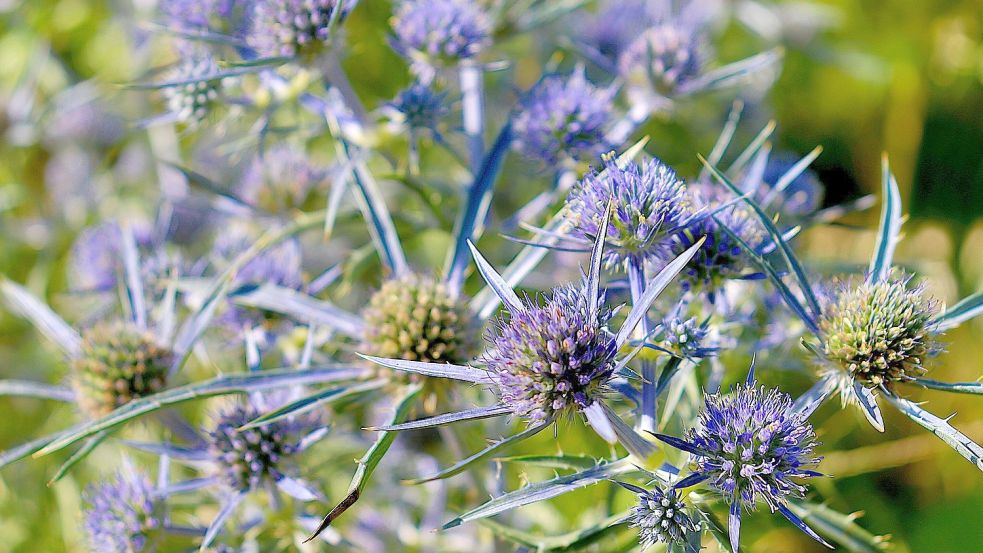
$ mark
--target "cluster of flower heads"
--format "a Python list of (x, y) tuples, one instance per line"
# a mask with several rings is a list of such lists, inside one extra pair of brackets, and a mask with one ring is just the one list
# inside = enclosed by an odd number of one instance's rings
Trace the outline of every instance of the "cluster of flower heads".
[[(729, 548), (739, 549), (742, 513), (764, 503), (821, 543), (827, 543), (795, 514), (820, 463), (811, 414), (833, 391), (859, 398), (870, 419), (879, 419), (876, 391), (980, 466), (983, 448), (894, 392), (897, 384), (911, 382), (942, 389), (950, 384), (921, 380), (927, 358), (940, 351), (936, 335), (980, 311), (978, 296), (949, 314), (889, 263), (901, 218), (886, 205), (877, 255), (866, 278), (833, 284), (816, 298), (774, 225), (792, 237), (794, 224), (809, 224), (823, 202), (822, 183), (804, 168), (812, 158), (770, 157), (760, 142), (721, 173), (709, 163), (705, 174), (686, 180), (661, 159), (639, 156), (627, 141), (660, 105), (636, 101), (638, 92), (675, 101), (699, 91), (713, 67), (701, 2), (680, 10), (671, 1), (604, 1), (592, 18), (578, 10), (580, 34), (569, 46), (587, 59), (561, 60), (525, 92), (485, 95), (482, 87), (505, 79), (486, 76), (497, 37), (535, 29), (567, 10), (532, 1), (524, 14), (495, 3), (460, 0), (399, 0), (393, 6), (390, 47), (408, 60), (413, 81), (380, 109), (410, 132), (425, 131), (464, 171), (438, 167), (442, 179), (465, 174), (460, 200), (428, 186), (432, 170), (413, 143), (409, 164), (390, 151), (338, 62), (349, 38), (339, 32), (358, 2), (350, 0), (168, 0), (159, 4), (180, 58), (159, 88), (183, 138), (206, 128), (235, 102), (237, 114), (261, 113), (246, 140), (222, 145), (236, 171), (203, 170), (224, 180), (219, 186), (194, 170), (180, 171), (187, 181), (218, 196), (188, 219), (209, 220), (215, 240), (202, 248), (197, 233), (183, 241), (169, 228), (192, 201), (171, 189), (157, 209), (165, 233), (104, 223), (82, 231), (71, 252), (70, 268), (75, 292), (121, 292), (121, 313), (101, 311), (77, 332), (19, 286), (0, 280), (3, 297), (65, 351), (71, 388), (12, 385), (77, 405), (89, 420), (36, 447), (30, 442), (2, 460), (52, 453), (89, 437), (92, 449), (137, 399), (146, 411), (202, 396), (249, 392), (249, 400), (216, 414), (202, 432), (179, 418), (162, 417), (177, 443), (125, 442), (129, 446), (208, 471), (199, 478), (155, 486), (143, 474), (121, 476), (87, 491), (84, 524), (92, 551), (153, 551), (173, 528), (166, 518), (169, 489), (217, 500), (219, 514), (204, 528), (184, 528), (207, 549), (228, 525), (291, 522), (316, 537), (359, 500), (397, 432), (505, 416), (523, 420), (527, 427), (420, 481), (442, 480), (473, 467), (478, 488), (486, 483), (476, 463), (548, 426), (578, 415), (625, 457), (512, 492), (445, 524), (445, 528), (532, 500), (598, 481), (617, 481), (639, 501), (618, 520), (638, 530), (640, 546), (695, 544), (717, 504), (728, 506)], [(723, 298), (734, 289), (772, 310), (785, 301), (816, 341), (802, 340), (819, 359), (818, 383), (798, 400), (752, 379), (723, 394), (724, 364), (725, 337), (739, 316)], [(555, 172), (554, 184), (519, 212), (524, 222), (559, 204), (547, 228), (499, 275), (474, 247), (491, 216), (490, 199), (510, 149)], [(332, 408), (332, 424), (377, 432), (358, 464), (352, 484), (318, 525), (311, 503), (323, 496), (303, 478), (298, 455), (328, 433), (314, 409)], [(460, 204), (443, 277), (409, 269), (400, 234), (423, 227), (409, 208), (390, 215), (386, 202), (401, 201), (400, 181), (440, 219), (448, 206)], [(582, 279), (522, 297), (514, 291), (538, 262), (537, 247), (592, 252)], [(209, 330), (221, 328), (222, 365), (231, 346), (243, 348), (244, 370), (196, 383), (197, 371), (181, 371), (187, 359), (209, 360)], [(91, 109), (64, 123), (61, 141), (93, 133), (92, 141), (109, 147), (123, 131), (98, 127), (99, 113)], [(452, 430), (435, 453), (430, 443), (407, 449), (405, 466), (435, 467), (463, 447)], [(473, 384), (471, 392), (496, 396), (495, 405), (433, 415), (434, 407), (459, 403), (448, 380)], [(449, 494), (475, 495), (449, 484), (412, 505), (429, 525), (438, 525)], [(371, 265), (348, 232), (360, 212), (381, 265)], [(664, 391), (706, 383), (702, 406), (689, 394), (674, 394), (682, 409), (658, 411)], [(294, 235), (315, 226), (333, 239), (322, 251), (305, 252)], [(658, 440), (689, 454), (686, 465), (671, 451), (657, 472), (648, 472)], [(712, 87), (750, 73), (772, 58), (717, 72)], [(300, 144), (319, 149), (326, 140), (336, 146), (330, 167), (314, 162)], [(167, 248), (180, 246), (200, 259), (192, 269), (169, 261)], [(270, 500), (237, 521), (238, 502), (265, 491)], [(452, 123), (448, 99), (461, 92), (464, 133)], [(468, 251), (487, 287), (471, 298)], [(738, 355), (799, 338), (789, 333), (737, 350)], [(329, 259), (342, 262), (311, 281), (306, 270)], [(382, 168), (409, 168), (406, 175), (387, 175), (385, 189), (372, 176)], [(406, 421), (424, 389), (426, 418)], [(501, 125), (494, 144), (484, 145), (485, 125)], [(643, 473), (654, 477), (643, 487), (621, 481)], [(682, 439), (654, 432), (664, 427), (685, 429)], [(282, 510), (281, 492), (303, 503)], [(754, 290), (769, 274), (776, 292)], [(371, 370), (365, 360), (412, 376)], [(284, 401), (268, 401), (276, 387), (287, 388)], [(226, 88), (248, 82), (234, 102)], [(450, 549), (482, 551), (476, 540)], [(338, 198), (351, 190), (357, 210)], [(178, 309), (192, 313), (182, 324), (174, 320)], [(768, 265), (779, 248), (785, 265)], [(271, 135), (297, 134), (270, 146)], [(495, 104), (503, 95), (514, 99), (505, 109)], [(255, 330), (273, 331), (259, 344)], [(456, 151), (466, 141), (470, 161)], [(92, 450), (85, 445), (69, 466)], [(975, 393), (979, 383), (957, 383)], [(493, 319), (498, 302), (508, 311)], [(460, 91), (450, 75), (460, 70)]]

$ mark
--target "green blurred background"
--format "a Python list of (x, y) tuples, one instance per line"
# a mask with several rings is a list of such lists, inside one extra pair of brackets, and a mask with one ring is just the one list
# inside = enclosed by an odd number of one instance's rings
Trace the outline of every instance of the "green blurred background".
[[(737, 59), (773, 42), (785, 45), (782, 74), (760, 108), (751, 108), (741, 131), (745, 139), (771, 116), (779, 122), (776, 149), (804, 154), (819, 144), (825, 149), (814, 167), (826, 186), (827, 205), (877, 192), (881, 152), (888, 153), (910, 216), (897, 259), (926, 277), (932, 292), (949, 303), (983, 287), (983, 6), (977, 1), (920, 1), (840, 0), (809, 4), (779, 3), (781, 15), (806, 19), (801, 32), (762, 37), (736, 21), (721, 31), (718, 51), (723, 60)], [(109, 85), (133, 79), (142, 70), (131, 45), (147, 37), (132, 33), (132, 4), (84, 0), (0, 1), (0, 273), (55, 296), (65, 288), (63, 260), (80, 222), (49, 226), (42, 222), (65, 217), (43, 174), (51, 152), (42, 142), (21, 140), (16, 124), (17, 94), (25, 80), (35, 79), (39, 105), (70, 84), (92, 78)], [(863, 525), (873, 532), (894, 534), (895, 551), (936, 552), (983, 550), (983, 478), (970, 464), (906, 419), (891, 412), (884, 435), (875, 433), (852, 412), (826, 406), (817, 414), (826, 456), (822, 469), (836, 477), (835, 483), (820, 483), (819, 490), (838, 510), (864, 510)], [(0, 551), (75, 551), (78, 543), (78, 490), (87, 470), (46, 489), (55, 460), (20, 463), (0, 473)], [(403, 62), (385, 45), (389, 2), (365, 0), (345, 27), (353, 45), (344, 62), (358, 69), (351, 77), (369, 106), (388, 98), (408, 80)], [(695, 153), (710, 149), (722, 111), (684, 113), (677, 122), (654, 122), (645, 131), (654, 137), (648, 150), (685, 169), (696, 168)], [(26, 324), (0, 311), (0, 377), (44, 378), (57, 372), (58, 358)], [(841, 263), (863, 263), (874, 243), (873, 233), (840, 226), (809, 230), (798, 245), (816, 268)], [(70, 419), (70, 411), (37, 401), (0, 399), (0, 450), (30, 435), (53, 431)], [(933, 375), (944, 380), (974, 380), (983, 372), (983, 320), (949, 333), (947, 352), (935, 365)], [(930, 399), (929, 409), (941, 415), (957, 412), (954, 424), (977, 441), (983, 441), (983, 406), (972, 398), (915, 392), (913, 397)], [(751, 552), (802, 552), (814, 546), (788, 525), (750, 530)], [(538, 46), (528, 36), (503, 45), (501, 50), (519, 55)], [(533, 80), (539, 69), (535, 62), (516, 68), (517, 79)], [(851, 215), (849, 222), (874, 228), (875, 211)], [(584, 495), (574, 494), (558, 502), (561, 509), (574, 509)], [(139, 99), (117, 94), (121, 102), (139, 105)], [(804, 388), (809, 383), (790, 377), (790, 386)], [(708, 128), (697, 133), (685, 128), (687, 123)], [(748, 4), (733, 2), (737, 14)], [(112, 454), (92, 458), (112, 462)]]

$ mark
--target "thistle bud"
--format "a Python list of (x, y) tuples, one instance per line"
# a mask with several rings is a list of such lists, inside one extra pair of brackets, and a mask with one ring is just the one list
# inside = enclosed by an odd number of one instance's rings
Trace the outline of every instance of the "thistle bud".
[(93, 418), (103, 416), (132, 400), (159, 392), (164, 388), (174, 355), (172, 351), (159, 343), (150, 332), (139, 329), (129, 322), (115, 321), (96, 324), (82, 333), (82, 355), (72, 361), (73, 385), (78, 402), (84, 411)]

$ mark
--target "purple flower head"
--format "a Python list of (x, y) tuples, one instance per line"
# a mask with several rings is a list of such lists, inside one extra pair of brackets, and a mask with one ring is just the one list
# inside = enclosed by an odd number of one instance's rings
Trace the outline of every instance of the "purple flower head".
[(738, 502), (754, 510), (758, 500), (763, 500), (774, 511), (790, 497), (802, 498), (807, 487), (795, 481), (819, 475), (812, 470), (820, 461), (813, 455), (817, 444), (813, 427), (803, 416), (794, 410), (790, 396), (776, 389), (768, 391), (752, 382), (739, 384), (730, 394), (706, 394), (704, 407), (699, 416), (699, 425), (688, 433), (687, 440), (699, 453), (696, 457), (694, 471), (707, 477), (711, 488), (722, 495), (730, 503)]
[(451, 65), (461, 60), (474, 58), (490, 44), (491, 23), (478, 4), (470, 0), (404, 0), (398, 5), (391, 23), (395, 33), (394, 46), (402, 54), (410, 59), (418, 72), (429, 73), (435, 67)]
[(803, 498), (807, 488), (799, 481), (821, 475), (813, 470), (821, 459), (813, 455), (817, 444), (814, 430), (804, 414), (796, 410), (790, 396), (776, 389), (768, 390), (754, 382), (753, 371), (745, 383), (740, 384), (728, 394), (705, 394), (705, 405), (699, 415), (697, 425), (688, 432), (685, 440), (663, 435), (655, 435), (661, 440), (693, 455), (692, 474), (675, 484), (674, 488), (685, 488), (704, 481), (730, 505), (729, 534), (732, 550), (738, 550), (742, 511), (746, 507), (754, 511), (759, 500), (765, 502), (773, 513), (777, 511), (811, 537), (832, 548), (787, 507), (788, 498)]
[(241, 198), (253, 205), (275, 213), (280, 213), (293, 209), (301, 209), (313, 194), (323, 189), (329, 180), (330, 172), (325, 168), (313, 164), (303, 152), (294, 148), (281, 144), (264, 153), (261, 157), (257, 157), (246, 171), (238, 187), (238, 193)]
[(520, 110), (513, 120), (514, 146), (516, 150), (553, 166), (566, 158), (575, 160), (595, 157), (606, 149), (604, 133), (612, 118), (612, 91), (594, 86), (586, 77), (582, 67), (568, 77), (554, 76), (547, 77), (535, 86), (523, 99)]
[(686, 533), (699, 530), (699, 524), (693, 521), (686, 509), (685, 505), (680, 498), (680, 494), (673, 488), (662, 488), (657, 486), (650, 491), (644, 489), (638, 495), (639, 504), (632, 508), (628, 518), (629, 526), (639, 528), (639, 542), (643, 550), (657, 543), (672, 544), (684, 543)]
[(696, 358), (703, 357), (715, 351), (707, 348), (703, 344), (709, 333), (709, 328), (701, 324), (695, 317), (684, 318), (677, 312), (664, 318), (660, 325), (663, 347), (685, 358)]
[(722, 193), (720, 188), (709, 185), (691, 185), (690, 190), (694, 191), (697, 203), (702, 206), (699, 216), (695, 217), (678, 236), (671, 253), (677, 255), (687, 249), (702, 237), (706, 236), (706, 241), (680, 275), (680, 282), (684, 290), (704, 291), (712, 301), (727, 280), (744, 276), (748, 263), (748, 257), (738, 241), (725, 230), (722, 225), (753, 247), (758, 247), (766, 235), (754, 214), (739, 203), (712, 213), (730, 199)]
[(212, 55), (199, 53), (188, 56), (172, 73), (168, 80), (184, 83), (165, 87), (163, 91), (170, 112), (181, 122), (193, 126), (203, 121), (217, 105), (225, 79), (212, 77), (222, 72)]
[(704, 63), (699, 34), (677, 22), (670, 21), (658, 24), (649, 28), (639, 36), (622, 52), (618, 61), (619, 71), (631, 84), (647, 84), (661, 95), (668, 96), (675, 92), (680, 87), (700, 75)]
[[(160, 9), (170, 27), (181, 30), (220, 30), (223, 22), (235, 15), (237, 4), (247, 4), (236, 0), (161, 0)], [(216, 25), (220, 29), (215, 29)]]
[(912, 275), (893, 270), (887, 279), (875, 282), (835, 281), (822, 294), (823, 309), (818, 324), (822, 343), (820, 348), (827, 365), (832, 365), (834, 371), (850, 376), (842, 380), (844, 385), (856, 380), (868, 387), (883, 385), (890, 388), (894, 383), (909, 381), (926, 372), (925, 361), (940, 350), (931, 321), (940, 311), (939, 302), (926, 295), (923, 285), (911, 286)]
[(395, 99), (387, 105), (398, 114), (402, 123), (412, 130), (427, 130), (437, 135), (437, 128), (442, 118), (446, 117), (450, 110), (447, 104), (447, 93), (434, 90), (431, 86), (419, 83), (415, 83), (398, 93)]
[[(287, 240), (261, 252), (244, 265), (236, 274), (234, 283), (241, 286), (267, 284), (296, 289), (302, 285), (301, 256), (300, 246), (296, 241)], [(231, 263), (237, 256), (250, 248), (253, 244), (255, 236), (246, 227), (234, 226), (230, 231), (219, 236), (214, 244), (213, 255), (220, 264)]]
[[(330, 41), (333, 29), (332, 24), (340, 23), (348, 14), (353, 6), (351, 0), (256, 0), (253, 13), (253, 24), (247, 40), (262, 56), (271, 57), (282, 56), (291, 57), (313, 55), (317, 53)], [(335, 10), (340, 10), (339, 14), (334, 14)]]
[(242, 492), (257, 490), (265, 481), (276, 482), (285, 476), (283, 471), (289, 458), (302, 450), (301, 439), (317, 426), (317, 417), (303, 417), (278, 421), (259, 427), (240, 430), (238, 429), (263, 414), (253, 406), (237, 405), (218, 416), (213, 429), (208, 433), (209, 451), (211, 457), (218, 467), (225, 482), (231, 489)]
[(110, 481), (89, 487), (83, 495), (83, 500), (86, 505), (84, 512), (84, 527), (91, 550), (103, 553), (128, 553), (153, 550), (156, 537), (163, 525), (160, 505), (154, 494), (154, 489), (149, 478), (145, 474), (124, 475), (120, 474)]
[[(71, 249), (68, 262), (73, 289), (88, 291), (106, 291), (116, 288), (118, 276), (122, 270), (122, 261), (121, 252), (122, 236), (120, 228), (115, 222), (105, 222), (95, 226), (86, 228), (79, 235)], [(134, 226), (134, 237), (139, 248), (146, 250), (151, 246), (152, 239), (149, 226), (141, 224)], [(152, 280), (155, 273), (149, 272), (150, 266), (144, 262), (142, 268), (147, 281)]]
[(604, 2), (597, 13), (587, 18), (586, 23), (581, 25), (582, 42), (607, 59), (616, 62), (620, 55), (629, 44), (655, 22), (649, 0), (609, 0)]
[(534, 423), (544, 422), (575, 410), (584, 409), (598, 400), (613, 372), (617, 350), (615, 337), (605, 328), (612, 312), (604, 306), (604, 296), (588, 298), (586, 287), (566, 286), (556, 287), (541, 306), (527, 300), (524, 311), (512, 314), (509, 320), (500, 319), (497, 333), (489, 333), (492, 347), (482, 356), (491, 379), (497, 386), (502, 403), (511, 407), (514, 413)]
[(628, 162), (622, 169), (612, 157), (606, 157), (604, 170), (590, 172), (572, 190), (567, 200), (575, 236), (592, 241), (598, 234), (598, 226), (603, 219), (605, 209), (609, 202), (613, 202), (613, 212), (608, 227), (604, 261), (608, 267), (625, 266), (629, 263), (641, 264), (648, 259), (663, 257), (668, 250), (667, 237), (679, 230), (692, 216), (691, 204), (685, 184), (670, 167), (655, 158), (640, 166), (634, 162)]
[(797, 164), (799, 160), (796, 156), (789, 154), (778, 154), (769, 157), (762, 177), (763, 185), (758, 189), (758, 194), (771, 201), (781, 215), (785, 218), (798, 218), (812, 214), (821, 207), (824, 193), (824, 188), (815, 173), (806, 169), (788, 183), (783, 183), (783, 187), (780, 191), (775, 188), (784, 175)]

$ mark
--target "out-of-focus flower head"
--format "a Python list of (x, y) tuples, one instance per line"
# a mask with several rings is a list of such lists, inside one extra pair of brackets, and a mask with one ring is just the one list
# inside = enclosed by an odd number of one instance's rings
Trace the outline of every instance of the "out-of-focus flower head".
[(113, 480), (89, 487), (83, 495), (84, 507), (84, 527), (90, 549), (102, 553), (129, 553), (154, 550), (156, 540), (163, 526), (163, 513), (150, 479), (142, 473), (128, 475), (119, 474)]
[(94, 418), (105, 415), (132, 400), (163, 391), (175, 354), (166, 346), (161, 344), (151, 332), (137, 328), (132, 322), (117, 320), (98, 323), (82, 331), (81, 355), (71, 362), (73, 387), (78, 403), (85, 413)]
[(640, 165), (631, 160), (620, 167), (613, 156), (605, 156), (605, 165), (601, 171), (591, 171), (573, 188), (567, 200), (574, 236), (592, 241), (598, 234), (598, 226), (603, 219), (606, 206), (611, 202), (613, 209), (607, 231), (607, 244), (604, 260), (608, 267), (624, 267), (629, 263), (636, 263), (641, 267), (648, 259), (665, 257), (668, 249), (667, 238), (684, 226), (692, 215), (692, 208), (686, 185), (671, 168), (657, 159), (652, 159)]
[(289, 466), (290, 458), (302, 450), (301, 439), (316, 428), (318, 421), (316, 417), (300, 417), (278, 421), (258, 427), (240, 430), (242, 426), (259, 417), (262, 413), (251, 405), (238, 404), (218, 416), (213, 429), (208, 433), (209, 451), (212, 459), (220, 471), (226, 485), (233, 490), (243, 492), (258, 490), (265, 481), (280, 482), (286, 475), (283, 471)]
[(391, 23), (394, 33), (394, 48), (412, 61), (413, 70), (425, 80), (429, 80), (435, 69), (451, 66), (459, 61), (475, 58), (490, 44), (491, 23), (479, 3), (467, 0), (403, 0), (396, 8)]
[(100, 93), (91, 86), (77, 85), (61, 95), (54, 104), (54, 108), (45, 123), (44, 130), (44, 140), (53, 146), (80, 145), (89, 145), (97, 147), (108, 147), (118, 142), (124, 135), (126, 130), (123, 120), (102, 101), (95, 98)]
[(242, 9), (242, 5), (250, 3), (234, 0), (161, 0), (160, 9), (165, 18), (167, 24), (172, 28), (182, 30), (204, 30), (221, 28), (223, 21), (227, 20), (236, 14), (237, 9)]
[(481, 356), (498, 391), (502, 403), (509, 406), (514, 413), (534, 423), (541, 423), (590, 406), (602, 396), (613, 373), (617, 350), (615, 337), (605, 327), (612, 313), (604, 304), (604, 294), (590, 298), (586, 287), (567, 285), (554, 288), (541, 306), (528, 301), (523, 312), (513, 312), (508, 320), (499, 320), (497, 331), (491, 330), (488, 337), (492, 347)]
[(311, 196), (322, 190), (329, 180), (330, 170), (313, 163), (302, 151), (281, 143), (256, 158), (246, 171), (239, 184), (238, 193), (241, 198), (253, 205), (274, 213), (281, 213), (293, 209), (302, 209)]
[(670, 96), (683, 85), (699, 76), (702, 70), (704, 59), (700, 34), (676, 21), (666, 21), (650, 27), (637, 37), (622, 52), (618, 61), (619, 72), (633, 85), (647, 84), (664, 96)]
[(655, 22), (650, 0), (608, 0), (603, 2), (599, 10), (585, 19), (580, 25), (581, 42), (613, 64), (617, 62), (620, 55), (629, 44)]
[(367, 352), (375, 356), (415, 361), (463, 363), (471, 359), (476, 347), (478, 326), (466, 304), (452, 295), (446, 284), (424, 276), (410, 274), (386, 281), (373, 296), (362, 314), (366, 324), (365, 348)]
[(177, 120), (191, 126), (195, 126), (202, 122), (217, 107), (222, 89), (228, 79), (214, 76), (220, 74), (220, 69), (214, 58), (208, 54), (199, 52), (186, 57), (174, 70), (168, 80), (180, 84), (164, 87), (163, 92), (166, 99), (169, 112), (175, 116)]
[(750, 264), (748, 257), (738, 241), (726, 231), (724, 226), (754, 248), (759, 246), (766, 235), (755, 215), (741, 203), (716, 211), (724, 204), (733, 201), (718, 186), (699, 183), (690, 185), (690, 190), (694, 192), (695, 203), (700, 206), (699, 213), (677, 237), (672, 253), (677, 255), (691, 246), (702, 237), (706, 236), (706, 241), (680, 275), (680, 282), (684, 290), (692, 290), (706, 293), (712, 301), (728, 279), (743, 277)]
[(912, 380), (926, 372), (925, 361), (940, 350), (930, 321), (940, 312), (940, 303), (927, 295), (922, 285), (911, 286), (912, 276), (895, 270), (887, 279), (875, 282), (842, 280), (834, 281), (823, 295), (824, 306), (818, 323), (821, 341), (821, 352), (830, 366), (840, 374), (848, 376), (846, 382), (858, 381), (869, 388), (883, 385), (889, 388), (898, 383)]
[(664, 318), (659, 325), (657, 334), (661, 336), (662, 347), (677, 355), (687, 358), (700, 358), (711, 354), (716, 350), (705, 347), (704, 343), (709, 333), (709, 329), (706, 325), (702, 324), (694, 317), (685, 318), (678, 309)]
[(397, 122), (413, 130), (423, 130), (430, 131), (439, 137), (438, 128), (441, 120), (449, 114), (450, 109), (447, 103), (447, 92), (437, 92), (432, 86), (420, 83), (414, 83), (397, 94), (396, 98), (386, 105), (395, 115)]
[[(763, 200), (767, 200), (769, 206), (774, 206), (783, 217), (795, 219), (810, 215), (821, 207), (824, 193), (824, 188), (815, 173), (807, 168), (793, 179), (787, 182), (782, 182), (783, 177), (799, 162), (798, 157), (791, 154), (770, 155), (762, 176), (763, 186), (759, 187), (758, 194)], [(780, 184), (782, 189), (776, 189)]]
[(256, 49), (261, 56), (268, 57), (286, 56), (284, 57), (313, 56), (323, 50), (330, 41), (335, 31), (332, 27), (341, 23), (352, 9), (354, 3), (350, 0), (255, 0), (253, 11), (252, 27), (247, 38), (251, 46)]
[[(101, 292), (115, 289), (122, 266), (121, 248), (122, 244), (122, 231), (116, 223), (110, 221), (84, 229), (79, 235), (70, 251), (68, 263), (71, 279), (71, 287), (76, 290)], [(134, 237), (138, 247), (146, 251), (152, 247), (151, 231), (148, 225), (138, 224), (133, 227)], [(146, 281), (152, 281), (156, 274), (152, 264), (145, 263), (141, 268)]]
[[(303, 282), (301, 248), (295, 240), (286, 240), (261, 252), (241, 267), (236, 273), (233, 283), (235, 289), (239, 291), (266, 284), (291, 289), (299, 289)], [(244, 224), (233, 224), (228, 230), (216, 238), (210, 257), (218, 270), (222, 270), (240, 255), (251, 247), (257, 238), (257, 233)], [(230, 303), (227, 310), (217, 319), (228, 329), (237, 334), (245, 328), (264, 326), (269, 322), (268, 313), (255, 309), (237, 306)]]
[(566, 77), (558, 76), (546, 77), (524, 96), (519, 111), (513, 120), (514, 148), (525, 155), (542, 161), (551, 166), (568, 159), (575, 161), (594, 158), (606, 149), (604, 133), (613, 117), (612, 108), (613, 90), (596, 87), (587, 78), (582, 67)]

